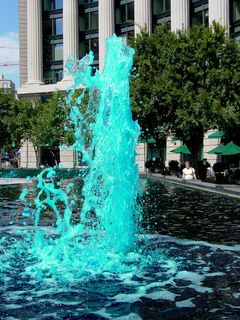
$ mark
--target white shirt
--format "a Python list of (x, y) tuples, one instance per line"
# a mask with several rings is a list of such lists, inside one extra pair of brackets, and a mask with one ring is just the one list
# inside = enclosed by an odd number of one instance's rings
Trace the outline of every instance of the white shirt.
[(191, 167), (189, 168), (184, 168), (183, 171), (184, 179), (186, 180), (190, 180), (194, 179), (195, 171), (195, 169)]

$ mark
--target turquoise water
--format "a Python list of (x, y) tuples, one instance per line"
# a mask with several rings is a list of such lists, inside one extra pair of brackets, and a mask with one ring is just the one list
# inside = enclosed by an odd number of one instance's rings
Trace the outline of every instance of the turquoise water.
[[(92, 77), (92, 65), (94, 57), (92, 52), (81, 60), (77, 61), (71, 57), (67, 60), (67, 67), (74, 80), (74, 86), (69, 90), (66, 102), (70, 110), (69, 120), (70, 127), (74, 129), (75, 141), (72, 147), (75, 151), (80, 152), (89, 169), (83, 177), (83, 187), (81, 191), (82, 204), (77, 207), (78, 199), (73, 195), (74, 183), (70, 182), (64, 190), (56, 179), (58, 172), (52, 168), (45, 169), (38, 176), (38, 180), (35, 199), (30, 201), (28, 195), (32, 190), (24, 189), (20, 199), (27, 204), (23, 214), (29, 216), (31, 208), (35, 208), (31, 213), (34, 220), (34, 242), (30, 253), (37, 258), (38, 262), (27, 270), (31, 273), (40, 273), (44, 270), (56, 276), (56, 265), (61, 265), (62, 273), (57, 272), (57, 276), (65, 280), (74, 278), (75, 271), (85, 273), (94, 273), (99, 274), (104, 271), (116, 272), (129, 269), (129, 260), (138, 259), (138, 249), (135, 236), (138, 230), (141, 216), (137, 203), (138, 187), (139, 179), (137, 166), (135, 162), (137, 141), (140, 132), (138, 123), (132, 120), (129, 92), (129, 79), (133, 61), (134, 50), (124, 44), (123, 39), (114, 36), (107, 40), (105, 64), (102, 72), (97, 71)], [(48, 210), (52, 211), (53, 228), (50, 232), (43, 229), (40, 224), (43, 213)], [(79, 219), (77, 223), (72, 221), (73, 208), (78, 211)], [(77, 88), (84, 85), (84, 89), (80, 94)], [(32, 239), (28, 233), (25, 238)], [(84, 103), (87, 97), (88, 104)]]
[[(120, 265), (113, 271), (103, 271), (98, 274), (96, 265), (87, 264), (84, 273), (80, 251), (72, 252), (77, 255), (73, 265), (58, 263), (51, 265), (51, 271), (44, 267), (36, 272), (36, 265), (41, 266), (41, 259), (36, 255), (32, 255), (32, 239), (26, 237), (26, 230), (30, 236), (34, 237), (34, 223), (31, 208), (28, 216), (23, 215), (23, 204), (19, 199), (23, 186), (0, 186), (0, 318), (5, 320), (22, 319), (42, 319), (46, 320), (75, 319), (89, 319), (93, 320), (112, 319), (142, 319), (146, 320), (153, 319), (175, 320), (190, 319), (239, 319), (240, 285), (239, 281), (240, 259), (239, 229), (240, 221), (240, 203), (234, 200), (216, 195), (182, 188), (172, 185), (164, 184), (148, 179), (140, 193), (139, 202), (144, 203), (144, 210), (141, 230), (137, 235), (138, 255), (129, 253), (127, 263)], [(52, 226), (53, 216), (50, 210), (42, 213), (42, 217), (39, 223), (45, 234), (53, 237), (56, 229)], [(78, 210), (73, 209), (72, 223), (77, 223), (79, 216)], [(79, 180), (78, 197), (81, 206), (81, 184)], [(71, 181), (66, 181), (61, 188), (65, 188)], [(75, 265), (79, 258), (79, 270)], [(91, 257), (94, 264), (95, 251)], [(111, 262), (117, 261), (116, 255)], [(34, 196), (34, 190), (28, 196)], [(32, 190), (37, 186), (33, 183)]]
[[(10, 178), (8, 179), (15, 178), (25, 178), (30, 177), (34, 179), (35, 178), (40, 174), (42, 170), (40, 169), (0, 169), (0, 178)], [(62, 179), (72, 179), (83, 175), (84, 173), (84, 169), (81, 170), (77, 169), (59, 169), (58, 172), (58, 176)]]

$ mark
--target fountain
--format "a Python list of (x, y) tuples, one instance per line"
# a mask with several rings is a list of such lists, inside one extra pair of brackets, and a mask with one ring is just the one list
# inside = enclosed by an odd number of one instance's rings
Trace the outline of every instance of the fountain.
[[(211, 218), (212, 212), (207, 212), (209, 196), (173, 186), (166, 186), (152, 180), (140, 184), (135, 158), (135, 153), (139, 132), (139, 125), (132, 120), (129, 95), (129, 80), (134, 51), (123, 43), (122, 39), (115, 36), (107, 40), (105, 66), (103, 71), (92, 74), (93, 53), (78, 61), (70, 57), (66, 65), (74, 80), (74, 86), (69, 90), (67, 101), (70, 112), (66, 130), (74, 129), (75, 141), (72, 148), (81, 154), (89, 170), (79, 175), (79, 179), (66, 182), (58, 181), (58, 168), (47, 168), (39, 174), (37, 183), (22, 189), (20, 200), (16, 201), (19, 190), (14, 187), (8, 189), (0, 188), (0, 297), (0, 319), (43, 319), (47, 320), (70, 319), (117, 319), (121, 320), (160, 319), (217, 319), (237, 315), (240, 301), (239, 284), (233, 280), (239, 273), (239, 256), (240, 248), (234, 241), (231, 245), (183, 239), (195, 218), (196, 204), (205, 205), (205, 210), (200, 205), (199, 230), (202, 222)], [(228, 203), (238, 219), (239, 203)], [(216, 195), (216, 201), (210, 209), (219, 207), (221, 211), (224, 205)], [(240, 218), (233, 225), (229, 222), (233, 234), (235, 225), (239, 225)], [(207, 232), (211, 237), (213, 231), (211, 226)], [(193, 236), (189, 230), (189, 239)], [(144, 188), (141, 195), (139, 189)], [(78, 89), (81, 84), (83, 89)]]
[[(135, 160), (137, 142), (140, 130), (137, 122), (132, 120), (129, 92), (129, 80), (133, 59), (134, 50), (124, 44), (123, 40), (115, 35), (107, 40), (105, 66), (103, 72), (96, 71), (95, 75), (92, 75), (92, 65), (94, 58), (92, 51), (79, 62), (71, 56), (67, 61), (66, 67), (74, 80), (74, 84), (68, 93), (66, 102), (69, 107), (69, 126), (73, 127), (75, 141), (72, 147), (75, 151), (82, 154), (83, 161), (87, 163), (88, 171), (83, 180), (82, 196), (83, 202), (79, 210), (79, 223), (71, 223), (74, 201), (69, 201), (68, 192), (75, 186), (71, 181), (63, 191), (61, 184), (53, 180), (57, 173), (54, 168), (47, 168), (39, 174), (37, 187), (38, 192), (34, 202), (29, 203), (25, 210), (29, 211), (30, 207), (35, 206), (33, 213), (35, 224), (33, 254), (38, 260), (37, 264), (30, 267), (28, 271), (47, 269), (51, 274), (54, 265), (61, 264), (64, 280), (72, 268), (84, 273), (90, 268), (92, 272), (113, 271), (123, 270), (124, 262), (137, 253), (136, 240), (136, 235), (141, 215), (137, 203), (138, 185), (139, 181), (138, 170)], [(40, 226), (41, 217), (47, 209), (52, 210), (56, 228), (52, 236)], [(20, 199), (24, 200), (28, 193), (28, 189), (24, 189)], [(76, 89), (80, 86), (85, 86), (80, 95)], [(87, 98), (88, 102), (87, 106), (82, 101)]]

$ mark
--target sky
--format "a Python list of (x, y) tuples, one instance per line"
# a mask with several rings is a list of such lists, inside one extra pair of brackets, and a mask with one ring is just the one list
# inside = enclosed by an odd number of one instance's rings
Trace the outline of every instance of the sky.
[[(19, 61), (19, 44), (18, 37), (19, 39), (18, 30), (18, 0), (0, 0), (0, 63), (5, 62), (14, 62)], [(0, 65), (0, 74), (3, 74), (6, 79), (12, 80), (15, 84), (17, 89), (19, 86), (19, 66), (15, 66), (1, 67)]]

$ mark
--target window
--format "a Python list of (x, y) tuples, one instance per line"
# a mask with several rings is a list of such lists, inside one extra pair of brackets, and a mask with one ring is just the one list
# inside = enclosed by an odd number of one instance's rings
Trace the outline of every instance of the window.
[[(158, 25), (162, 23), (170, 22), (170, 0), (152, 0), (153, 20), (152, 18), (153, 30), (157, 24)], [(170, 27), (170, 24), (169, 25)]]
[(93, 51), (95, 58), (94, 65), (96, 66), (98, 63), (99, 50), (98, 39), (98, 1), (88, 0), (79, 0), (79, 54), (80, 58), (84, 57), (89, 51)]
[(94, 30), (98, 29), (98, 11), (92, 11), (88, 12), (87, 12), (81, 15), (79, 19), (79, 23), (80, 31), (83, 31)]
[(116, 4), (116, 24), (131, 23), (133, 24), (134, 18), (134, 4), (133, 2), (121, 1), (120, 2), (117, 6)]
[(240, 20), (240, 1), (238, 0), (233, 0), (233, 22)]
[(127, 39), (132, 36), (132, 33), (134, 36), (134, 1), (130, 0), (116, 0), (115, 2), (115, 6), (116, 10), (115, 14), (116, 34), (125, 38), (127, 43)]
[(56, 83), (62, 80), (63, 76), (63, 72), (62, 69), (52, 69), (54, 70), (50, 70), (44, 71), (43, 75), (44, 83), (47, 84), (51, 84)]
[(63, 7), (63, 0), (54, 0), (53, 3), (53, 9), (62, 9)]
[(56, 61), (62, 61), (63, 59), (63, 45), (62, 43), (60, 44), (54, 44), (53, 47), (53, 60)]
[(79, 0), (79, 4), (86, 4), (91, 3), (98, 2), (98, 0)]
[(62, 35), (63, 33), (63, 18), (58, 18), (53, 20), (54, 22), (54, 34), (57, 35)]
[(158, 15), (169, 10), (170, 10), (170, 0), (153, 0), (152, 4), (153, 10), (153, 15)]
[(44, 0), (43, 3), (44, 9), (42, 17), (43, 43), (43, 65), (44, 83), (48, 84), (57, 82), (61, 80), (63, 71), (63, 10), (62, 8), (63, 4), (63, 0)]
[(208, 25), (208, 1), (206, 0), (201, 0), (195, 1), (197, 0), (191, 0), (191, 24), (202, 25), (200, 24)]
[(93, 52), (96, 58), (97, 56), (98, 58), (99, 51), (99, 47), (98, 38), (94, 38), (96, 39), (90, 39), (90, 50), (93, 51)]
[(204, 10), (205, 11), (201, 11), (197, 12), (193, 15), (192, 16), (192, 24), (198, 25), (205, 24), (203, 25), (208, 25), (208, 12)]
[(62, 9), (63, 7), (63, 0), (43, 0), (43, 9), (44, 11), (55, 10)]

